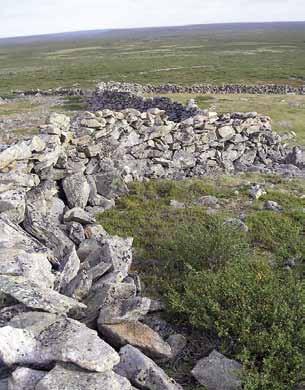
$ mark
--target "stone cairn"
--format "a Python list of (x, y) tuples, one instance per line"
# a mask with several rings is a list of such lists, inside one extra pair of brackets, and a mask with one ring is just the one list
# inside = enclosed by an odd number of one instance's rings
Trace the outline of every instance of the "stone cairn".
[[(156, 178), (183, 178), (203, 175), (211, 171), (232, 170), (256, 165), (270, 169), (287, 159), (303, 168), (302, 154), (298, 151), (288, 152), (281, 142), (281, 138), (272, 132), (269, 118), (252, 113), (244, 114), (236, 113), (219, 116), (211, 112), (202, 112), (179, 123), (169, 120), (164, 111), (154, 108), (142, 113), (132, 108), (117, 112), (107, 109), (94, 113), (84, 112), (71, 123), (67, 116), (53, 113), (39, 135), (12, 145), (0, 145), (0, 354), (0, 389), (54, 390), (69, 389), (92, 390), (96, 389), (115, 390), (145, 389), (175, 390), (182, 389), (155, 362), (172, 359), (175, 349), (157, 333), (142, 321), (148, 313), (159, 310), (161, 305), (141, 295), (141, 284), (138, 276), (130, 271), (132, 260), (132, 238), (111, 237), (95, 220), (95, 214), (114, 206), (116, 198), (128, 191), (126, 184), (134, 180), (146, 180)], [(208, 364), (202, 363), (193, 371), (197, 377), (215, 379), (215, 366), (236, 368), (238, 364), (213, 351)], [(233, 383), (237, 387), (237, 379), (225, 377), (223, 383)], [(201, 372), (208, 368), (213, 377)]]

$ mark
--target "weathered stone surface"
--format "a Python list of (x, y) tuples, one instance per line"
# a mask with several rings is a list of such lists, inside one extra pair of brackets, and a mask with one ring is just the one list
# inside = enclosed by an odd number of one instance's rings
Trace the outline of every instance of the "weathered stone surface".
[(129, 345), (128, 345), (120, 349), (120, 363), (115, 368), (115, 370), (118, 374), (128, 378), (132, 384), (140, 389), (157, 390), (182, 390), (182, 387), (176, 383), (173, 379), (169, 378), (166, 373), (149, 358), (137, 349)]
[(0, 356), (2, 360), (7, 366), (11, 366), (15, 364), (24, 365), (38, 365), (42, 367), (46, 367), (53, 362), (69, 362), (87, 370), (99, 372), (106, 372), (112, 369), (114, 365), (119, 362), (119, 357), (115, 350), (98, 337), (97, 333), (77, 321), (65, 317), (52, 314), (37, 312), (28, 312), (15, 317), (7, 326), (0, 329)]
[(26, 200), (26, 210), (24, 224), (25, 230), (41, 242), (54, 251), (55, 255), (60, 258), (66, 254), (73, 246), (72, 242), (63, 231), (60, 226), (65, 206), (64, 202), (60, 199), (54, 196), (58, 192), (54, 182), (44, 181), (38, 186), (27, 193)]
[(40, 152), (43, 151), (46, 145), (40, 137), (35, 136), (29, 141), (21, 141), (15, 144), (10, 146), (4, 150), (0, 152), (0, 169), (4, 168), (13, 162), (16, 161), (29, 159), (34, 151)]
[(110, 344), (116, 347), (121, 347), (127, 344), (129, 344), (143, 351), (148, 357), (160, 359), (168, 359), (172, 357), (172, 353), (170, 345), (163, 340), (158, 334), (146, 325), (136, 321), (128, 322), (110, 325), (104, 325), (98, 324), (98, 328), (100, 332)]
[(127, 193), (128, 190), (124, 181), (119, 173), (115, 170), (109, 170), (111, 171), (101, 174), (96, 174), (94, 177), (97, 193), (105, 198), (110, 199), (114, 198)]
[(192, 371), (193, 376), (197, 379), (199, 383), (205, 386), (210, 390), (232, 390), (241, 389), (241, 381), (240, 377), (242, 372), (242, 365), (235, 361), (227, 358), (218, 352), (214, 350), (209, 356), (205, 358), (200, 360)]
[(144, 317), (148, 313), (150, 306), (150, 298), (133, 297), (128, 299), (115, 302), (108, 304), (107, 303), (101, 307), (99, 316), (98, 321), (98, 325), (109, 324), (116, 324), (127, 321), (136, 321)]
[(38, 383), (47, 373), (46, 371), (36, 370), (24, 367), (20, 367), (15, 370), (10, 377), (8, 382), (9, 390), (35, 390)]
[(78, 369), (74, 366), (70, 364), (57, 364), (38, 384), (34, 390), (131, 390), (131, 386), (128, 380), (110, 371), (103, 373), (94, 373)]
[[(17, 275), (22, 274), (30, 278), (31, 257), (33, 254), (32, 268), (34, 277), (37, 281), (38, 284), (45, 279), (45, 286), (53, 285), (53, 278), (51, 275), (51, 268), (47, 261), (55, 262), (54, 256), (49, 249), (44, 246), (5, 216), (0, 216), (0, 243), (1, 247), (0, 256), (0, 262), (3, 273), (10, 273), (13, 266)], [(12, 256), (11, 262), (7, 262), (7, 255)], [(41, 271), (41, 276), (37, 275)]]
[(96, 222), (94, 218), (87, 213), (87, 212), (82, 209), (78, 207), (72, 209), (67, 211), (64, 216), (64, 221), (67, 222), (76, 222), (80, 223), (84, 225), (94, 223)]
[(170, 345), (172, 353), (172, 356), (175, 357), (179, 355), (184, 349), (186, 347), (187, 341), (186, 337), (181, 334), (177, 334), (170, 335), (166, 341)]
[(70, 118), (67, 116), (63, 114), (55, 113), (51, 113), (49, 118), (48, 121), (50, 125), (62, 131), (68, 131), (70, 127)]
[[(83, 317), (83, 322), (91, 326), (96, 323), (95, 321), (99, 315), (101, 307), (105, 308), (105, 315), (110, 316), (112, 319), (114, 315), (114, 309), (112, 308), (120, 304), (121, 301), (127, 301), (132, 298), (136, 296), (136, 288), (134, 285), (126, 283), (121, 283), (116, 280), (114, 281), (100, 281), (94, 284), (91, 289), (90, 293), (84, 302), (87, 306), (86, 310)], [(119, 308), (115, 310), (119, 311)]]
[(68, 236), (76, 245), (80, 245), (82, 241), (83, 241), (86, 239), (85, 232), (83, 226), (79, 223), (75, 222), (71, 222), (66, 224)]
[(65, 193), (69, 207), (72, 208), (76, 207), (85, 208), (89, 199), (90, 189), (89, 185), (84, 175), (80, 173), (78, 173), (68, 177), (64, 179), (62, 183), (63, 189)]
[(60, 291), (64, 291), (67, 286), (76, 276), (77, 275), (80, 268), (80, 260), (77, 254), (75, 247), (72, 247), (70, 251), (67, 254), (62, 260), (60, 263), (59, 268), (59, 289)]
[(6, 216), (15, 223), (17, 224), (21, 223), (24, 219), (25, 207), (25, 193), (24, 189), (18, 189), (14, 190), (10, 190), (2, 193), (0, 193), (0, 213), (5, 213)]
[(228, 140), (232, 138), (235, 134), (233, 127), (229, 126), (223, 126), (219, 128), (218, 129), (218, 135), (223, 139)]
[(126, 238), (126, 239), (115, 236), (112, 237), (106, 238), (102, 240), (102, 244), (101, 255), (105, 262), (111, 263), (114, 271), (118, 271), (122, 272), (127, 277), (132, 261), (132, 248), (133, 238)]
[(55, 278), (52, 272), (51, 265), (45, 252), (29, 253), (22, 249), (12, 248), (7, 249), (3, 248), (0, 253), (0, 274), (7, 275), (22, 276), (34, 282), (39, 286), (44, 287), (53, 288)]
[(82, 304), (51, 289), (40, 286), (36, 283), (22, 276), (18, 276), (0, 275), (0, 291), (12, 297), (26, 306), (30, 308), (43, 310), (52, 313), (65, 313), (76, 308), (85, 308), (85, 305)]

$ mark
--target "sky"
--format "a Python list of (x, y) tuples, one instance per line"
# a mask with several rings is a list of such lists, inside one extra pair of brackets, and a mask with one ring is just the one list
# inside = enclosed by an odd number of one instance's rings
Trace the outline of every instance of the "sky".
[(158, 26), (214, 23), (237, 22), (284, 21), (305, 20), (305, 0), (0, 0), (0, 37), (20, 36), (82, 30)]

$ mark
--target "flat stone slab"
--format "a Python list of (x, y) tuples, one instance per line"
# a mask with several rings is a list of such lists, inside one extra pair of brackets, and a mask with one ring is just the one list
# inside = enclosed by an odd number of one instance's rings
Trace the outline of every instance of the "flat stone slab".
[(51, 362), (69, 362), (89, 371), (100, 372), (106, 372), (112, 369), (119, 361), (119, 356), (114, 349), (97, 336), (97, 332), (88, 328), (84, 324), (66, 317), (53, 314), (38, 312), (28, 312), (16, 316), (10, 321), (8, 325), (0, 329), (0, 358), (3, 363), (10, 367), (17, 364), (25, 366), (34, 365), (43, 368), (48, 368)]
[(0, 275), (0, 290), (1, 292), (14, 298), (19, 302), (23, 303), (27, 307), (41, 310), (52, 313), (66, 313), (73, 309), (81, 308), (85, 308), (87, 306), (71, 298), (65, 296), (49, 288), (42, 287), (30, 280), (21, 276), (16, 276)]

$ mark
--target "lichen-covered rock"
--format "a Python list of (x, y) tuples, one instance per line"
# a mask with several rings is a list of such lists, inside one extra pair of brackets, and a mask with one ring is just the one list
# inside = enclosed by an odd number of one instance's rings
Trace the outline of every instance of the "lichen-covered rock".
[(15, 223), (17, 224), (21, 223), (24, 219), (25, 209), (25, 193), (24, 189), (16, 189), (0, 193), (0, 213), (4, 214), (8, 217)]
[(51, 362), (70, 362), (84, 369), (97, 372), (106, 372), (112, 369), (119, 361), (119, 356), (113, 348), (100, 339), (95, 331), (76, 321), (63, 316), (57, 316), (52, 314), (37, 312), (29, 312), (17, 316), (6, 326), (0, 329), (0, 354), (1, 360), (8, 366), (17, 365), (39, 365), (42, 367), (48, 367)]
[(242, 365), (235, 361), (227, 358), (218, 352), (214, 350), (209, 356), (205, 358), (200, 360), (192, 371), (193, 376), (197, 379), (198, 382), (210, 390), (232, 390), (241, 389), (241, 385)]
[(85, 308), (85, 305), (80, 303), (49, 288), (43, 287), (25, 277), (8, 275), (0, 275), (0, 291), (5, 294), (12, 297), (29, 308), (41, 310), (52, 313), (65, 313), (78, 308)]
[(62, 183), (63, 189), (65, 193), (69, 207), (71, 208), (78, 207), (83, 209), (86, 207), (89, 197), (90, 192), (90, 188), (88, 183), (85, 177), (82, 173), (76, 173), (64, 179)]

